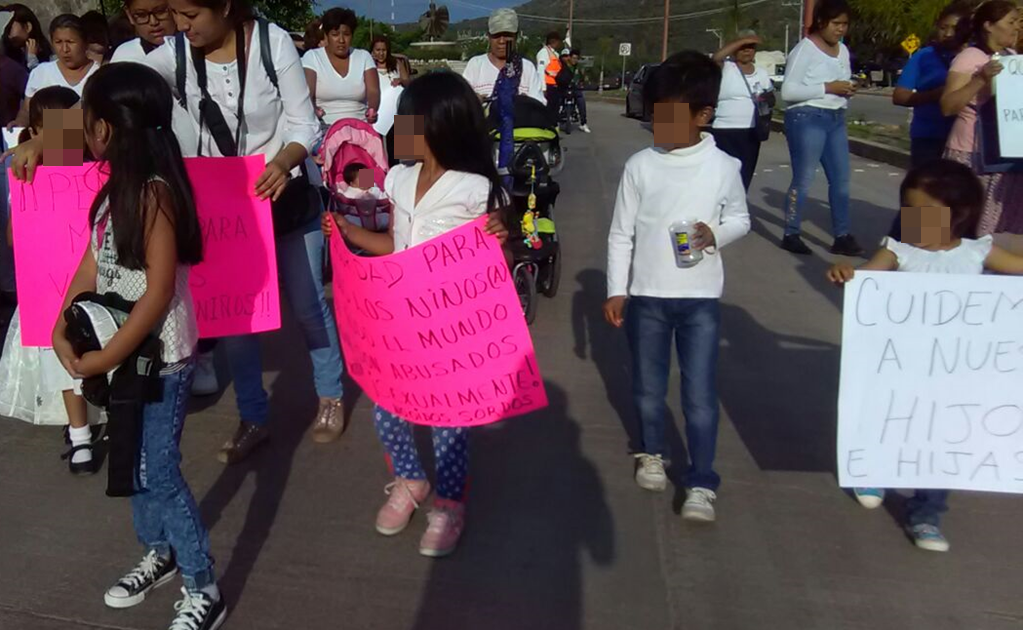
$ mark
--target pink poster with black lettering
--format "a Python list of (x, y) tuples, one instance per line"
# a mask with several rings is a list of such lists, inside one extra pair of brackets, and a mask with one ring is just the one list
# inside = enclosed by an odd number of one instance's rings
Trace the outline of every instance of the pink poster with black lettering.
[[(262, 156), (242, 158), (192, 158), (184, 160), (192, 184), (204, 243), (204, 261), (191, 270), (190, 281), (201, 337), (208, 338), (275, 330), (281, 326), (276, 257), (270, 203), (254, 197), (255, 183), (266, 165)], [(88, 213), (106, 177), (97, 163), (74, 167), (39, 167), (31, 186), (10, 178), (14, 247), (22, 342), (24, 346), (50, 346), (52, 333), (66, 292), (89, 243)]]
[(353, 255), (335, 229), (330, 245), (334, 271), (334, 301), (347, 371), (377, 405), (411, 422), (433, 426), (478, 426), (546, 407), (547, 398), (528, 328), (503, 254), (497, 241), (483, 231), (484, 218), (410, 249), (387, 256), (371, 258)]

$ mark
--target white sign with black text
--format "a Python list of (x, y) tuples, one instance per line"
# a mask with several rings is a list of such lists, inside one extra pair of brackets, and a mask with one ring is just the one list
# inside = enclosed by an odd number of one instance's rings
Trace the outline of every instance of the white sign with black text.
[(1003, 56), (1000, 60), (1004, 70), (995, 77), (994, 85), (996, 98), (998, 135), (1001, 158), (1023, 158), (1023, 55)]
[(1023, 493), (1023, 278), (891, 272), (859, 272), (845, 288), (838, 422), (837, 459), (841, 487), (920, 488), (975, 490)]

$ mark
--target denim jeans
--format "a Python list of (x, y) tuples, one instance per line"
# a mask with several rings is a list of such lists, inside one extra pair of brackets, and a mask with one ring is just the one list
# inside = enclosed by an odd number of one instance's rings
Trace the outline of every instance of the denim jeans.
[(849, 200), (850, 178), (849, 149), (845, 110), (832, 110), (809, 106), (785, 110), (785, 134), (789, 149), (793, 176), (785, 201), (785, 235), (795, 235), (800, 233), (802, 214), (810, 188), (815, 176), (818, 163), (822, 165), (829, 184), (829, 204), (831, 209), (832, 231), (834, 238), (850, 234)]
[(576, 105), (579, 115), (581, 125), (587, 125), (587, 111), (585, 98), (583, 90), (577, 87), (573, 89), (573, 95), (575, 99)]
[[(2, 161), (2, 172), (0, 172), (0, 292), (15, 292), (15, 277), (13, 251), (8, 245), (6, 236), (7, 224), (10, 218), (8, 174), (10, 159)], [(6, 144), (0, 139), (0, 148), (6, 151)]]
[(625, 326), (632, 356), (633, 396), (642, 427), (643, 452), (654, 455), (666, 455), (665, 428), (668, 411), (666, 401), (671, 360), (671, 343), (674, 338), (681, 374), (682, 408), (686, 422), (685, 434), (691, 463), (686, 476), (686, 488), (698, 487), (716, 490), (721, 478), (713, 471), (719, 420), (716, 374), (718, 355), (720, 318), (719, 299), (676, 299), (645, 297), (631, 297), (628, 303)]
[(718, 148), (741, 162), (741, 176), (745, 190), (748, 192), (751, 185), (759, 158), (762, 143), (756, 133), (755, 129), (712, 129), (712, 134)]
[(172, 551), (181, 570), (185, 587), (192, 591), (201, 589), (215, 582), (208, 532), (202, 522), (198, 506), (180, 470), (181, 455), (180, 443), (194, 372), (194, 361), (189, 361), (186, 367), (175, 373), (161, 377), (163, 390), (162, 401), (145, 405), (136, 483), (137, 492), (132, 497), (134, 527), (139, 541), (149, 550), (156, 550), (161, 556), (169, 556)]
[[(460, 502), (464, 501), (468, 471), (468, 427), (432, 427), (432, 439), (436, 469), (436, 493), (439, 498)], [(388, 459), (394, 475), (409, 480), (423, 480), (427, 478), (416, 447), (411, 423), (379, 407), (374, 408), (374, 422), (379, 437), (387, 452)]]
[[(302, 228), (276, 239), (278, 272), (283, 290), (302, 328), (312, 362), (315, 388), (320, 398), (340, 399), (343, 394), (341, 377), (343, 369), (338, 334), (333, 314), (326, 298), (322, 278), (322, 259), (324, 248), (324, 240), (319, 218)], [(224, 344), (234, 382), (239, 412), (243, 421), (261, 425), (268, 421), (268, 396), (263, 386), (260, 343), (258, 335), (244, 335), (225, 338)]]
[(940, 521), (940, 515), (948, 510), (947, 502), (950, 492), (946, 490), (929, 490), (916, 490), (913, 497), (907, 503), (907, 520), (911, 526), (922, 524), (938, 526)]

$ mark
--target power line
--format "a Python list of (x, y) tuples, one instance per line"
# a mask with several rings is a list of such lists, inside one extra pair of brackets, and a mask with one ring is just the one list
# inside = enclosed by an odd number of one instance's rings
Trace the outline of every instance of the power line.
[[(658, 23), (664, 22), (664, 17), (651, 17), (647, 18), (607, 19), (585, 19), (573, 18), (573, 24), (606, 25), (636, 25)], [(734, 7), (721, 7), (723, 8), (712, 9), (670, 16), (668, 20), (675, 21), (691, 19), (724, 13), (732, 9)], [(565, 18), (518, 13), (518, 18), (539, 22), (557, 24), (565, 23)], [(446, 0), (451, 4), (490, 12), (491, 8), (460, 0)], [(772, 0), (751, 0), (739, 5), (740, 10), (769, 2)]]

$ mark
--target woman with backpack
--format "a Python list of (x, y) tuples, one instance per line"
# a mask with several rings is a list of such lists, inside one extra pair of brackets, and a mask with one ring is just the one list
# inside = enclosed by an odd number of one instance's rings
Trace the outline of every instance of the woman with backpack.
[[(169, 0), (179, 33), (145, 58), (172, 86), (199, 127), (199, 156), (266, 156), (266, 168), (257, 183), (255, 194), (272, 201), (279, 273), (283, 289), (302, 327), (313, 366), (315, 388), (320, 400), (313, 435), (339, 438), (344, 428), (341, 375), (343, 369), (336, 325), (324, 293), (322, 278), (323, 239), (318, 226), (323, 206), (302, 167), (320, 134), (299, 56), (289, 34), (278, 26), (256, 19), (247, 0)], [(241, 461), (268, 437), (268, 396), (263, 386), (260, 342), (256, 334), (227, 338), (224, 343), (234, 381), (241, 422), (233, 437), (222, 446), (217, 458), (226, 465)]]

